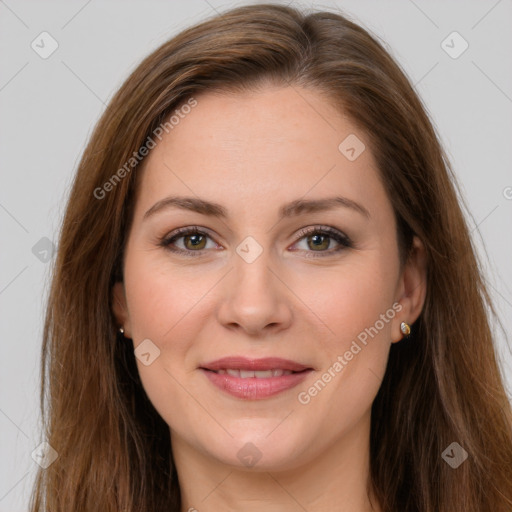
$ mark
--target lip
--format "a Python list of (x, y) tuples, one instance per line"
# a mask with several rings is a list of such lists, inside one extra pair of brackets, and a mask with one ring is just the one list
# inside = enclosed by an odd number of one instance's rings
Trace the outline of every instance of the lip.
[(215, 371), (228, 368), (246, 370), (261, 371), (271, 369), (280, 369), (298, 372), (312, 368), (291, 360), (274, 357), (270, 357), (257, 359), (251, 359), (241, 356), (229, 356), (201, 365), (202, 368)]
[[(235, 356), (219, 359), (203, 365), (199, 369), (208, 379), (214, 385), (221, 390), (237, 398), (248, 400), (259, 400), (271, 397), (290, 389), (301, 383), (314, 369), (290, 360), (279, 358), (273, 358), (250, 359), (243, 357)], [(248, 371), (285, 370), (295, 373), (269, 377), (249, 377), (245, 378), (225, 373), (220, 374), (215, 371), (227, 369), (236, 369)]]

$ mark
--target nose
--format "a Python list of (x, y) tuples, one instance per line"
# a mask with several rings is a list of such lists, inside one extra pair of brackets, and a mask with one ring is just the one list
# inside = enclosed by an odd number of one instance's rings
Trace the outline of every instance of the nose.
[(219, 322), (230, 330), (240, 330), (253, 337), (263, 337), (269, 334), (275, 334), (289, 327), (293, 318), (292, 298), (293, 294), (283, 281), (285, 281), (272, 266), (271, 258), (268, 257), (269, 251), (265, 250), (255, 261), (249, 263), (236, 254), (232, 256), (234, 268), (222, 282), (222, 286), (218, 316)]

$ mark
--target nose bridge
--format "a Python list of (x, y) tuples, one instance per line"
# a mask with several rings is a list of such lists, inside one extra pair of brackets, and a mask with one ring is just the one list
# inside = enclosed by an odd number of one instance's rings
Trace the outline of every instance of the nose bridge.
[(247, 237), (236, 249), (236, 254), (233, 255), (233, 269), (225, 285), (226, 289), (220, 310), (219, 319), (223, 324), (237, 324), (248, 332), (255, 333), (270, 325), (283, 327), (291, 318), (291, 312), (283, 285), (270, 269), (272, 265), (272, 252), (268, 247), (264, 248), (253, 237)]
[(272, 274), (269, 269), (271, 262), (271, 257), (269, 248), (262, 250), (259, 255), (256, 249), (252, 247), (245, 243), (237, 248), (237, 254), (234, 258), (234, 273), (233, 271), (234, 288), (240, 297), (248, 296), (249, 297), (257, 295), (261, 293), (274, 296), (272, 289), (275, 283), (270, 283)]

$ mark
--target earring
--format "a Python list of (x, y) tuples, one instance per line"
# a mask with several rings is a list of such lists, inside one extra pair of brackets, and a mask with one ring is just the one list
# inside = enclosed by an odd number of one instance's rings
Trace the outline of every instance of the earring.
[(123, 334), (124, 334), (124, 328), (122, 327), (120, 327), (119, 330), (120, 333)]
[(402, 333), (406, 336), (408, 336), (411, 332), (411, 330), (410, 325), (405, 322), (401, 322), (400, 329)]

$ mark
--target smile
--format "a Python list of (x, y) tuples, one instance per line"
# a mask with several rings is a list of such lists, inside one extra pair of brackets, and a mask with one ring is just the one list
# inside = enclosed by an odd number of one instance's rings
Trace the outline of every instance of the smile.
[(265, 378), (280, 377), (284, 375), (289, 375), (297, 372), (293, 372), (290, 370), (278, 369), (274, 369), (253, 371), (249, 370), (234, 369), (228, 368), (230, 369), (220, 369), (214, 372), (220, 375), (227, 374), (234, 377), (245, 378)]

